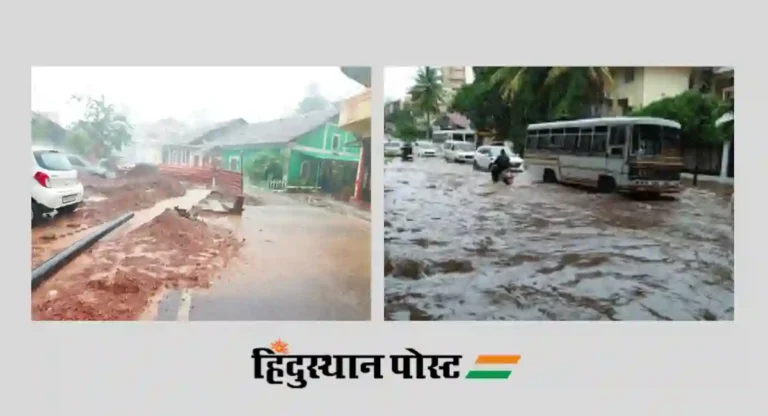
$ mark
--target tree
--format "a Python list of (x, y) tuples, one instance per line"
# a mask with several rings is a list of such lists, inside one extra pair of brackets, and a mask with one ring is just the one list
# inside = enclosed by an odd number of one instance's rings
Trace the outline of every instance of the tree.
[(51, 128), (50, 124), (38, 117), (33, 117), (31, 120), (31, 135), (33, 141), (40, 140), (45, 140), (50, 139), (51, 133)]
[(249, 178), (253, 184), (274, 179), (282, 179), (284, 173), (283, 170), (285, 159), (279, 152), (271, 152), (265, 151), (257, 154), (246, 169)]
[(81, 155), (88, 155), (93, 146), (93, 142), (86, 132), (82, 130), (78, 130), (76, 131), (68, 131), (66, 138), (66, 146), (70, 149)]
[(328, 109), (332, 107), (332, 103), (320, 94), (319, 89), (316, 83), (312, 83), (308, 85), (305, 97), (299, 102), (298, 107), (295, 112), (297, 114), (305, 114), (310, 112)]
[(509, 103), (524, 112), (523, 121), (538, 121), (582, 118), (593, 115), (595, 107), (602, 104), (605, 91), (613, 85), (613, 79), (610, 68), (606, 67), (505, 67), (497, 69), (491, 80), (501, 88), (502, 97)]
[(732, 108), (732, 103), (720, 100), (713, 95), (694, 90), (689, 90), (673, 97), (668, 97), (655, 101), (645, 107), (632, 112), (633, 116), (657, 117), (675, 121), (681, 124), (681, 147), (686, 148), (694, 148), (694, 175), (693, 184), (697, 185), (699, 147), (721, 144), (725, 138), (723, 131), (717, 128), (715, 124), (718, 119)]
[(97, 98), (75, 95), (71, 99), (85, 104), (85, 112), (83, 118), (77, 121), (70, 127), (71, 133), (68, 140), (86, 149), (90, 156), (94, 158), (105, 158), (111, 156), (114, 152), (119, 151), (131, 141), (132, 127), (125, 116), (116, 110), (113, 104), (108, 104), (103, 96)]
[(431, 126), (432, 116), (439, 113), (440, 109), (440, 104), (444, 103), (444, 92), (442, 84), (437, 71), (433, 68), (429, 67), (421, 67), (418, 71), (415, 77), (415, 83), (409, 90), (414, 108), (422, 113), (426, 116), (427, 126), (427, 138), (431, 138)]
[(385, 116), (385, 122), (390, 123), (394, 126), (394, 131), (393, 133), (395, 137), (408, 141), (412, 141), (421, 137), (421, 132), (418, 128), (413, 112), (408, 108), (401, 108)]

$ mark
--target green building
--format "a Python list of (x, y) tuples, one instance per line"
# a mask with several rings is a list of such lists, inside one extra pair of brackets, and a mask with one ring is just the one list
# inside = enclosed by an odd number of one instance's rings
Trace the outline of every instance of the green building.
[(360, 142), (353, 134), (343, 130), (337, 126), (339, 111), (334, 108), (266, 122), (249, 124), (218, 137), (206, 141), (204, 137), (190, 142), (191, 146), (201, 146), (209, 157), (217, 160), (220, 168), (236, 171), (244, 171), (246, 184), (273, 189), (302, 190), (322, 190), (346, 199), (353, 194), (361, 146)]

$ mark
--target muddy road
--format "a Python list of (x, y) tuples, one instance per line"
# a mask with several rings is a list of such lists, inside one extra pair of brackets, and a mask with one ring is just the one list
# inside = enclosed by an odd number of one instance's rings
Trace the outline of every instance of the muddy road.
[(619, 195), (603, 195), (555, 184), (542, 184), (521, 173), (512, 187), (491, 184), (488, 173), (474, 172), (470, 165), (448, 164), (438, 159), (411, 162), (392, 161), (385, 166), (385, 314), (387, 320), (732, 320), (734, 315), (733, 232), (727, 193), (716, 189), (688, 188), (675, 198), (651, 201), (635, 200)]
[(173, 179), (147, 178), (140, 181), (102, 183), (88, 187), (88, 201), (72, 215), (54, 217), (32, 230), (33, 267), (93, 231), (92, 225), (129, 211), (135, 212), (134, 218), (108, 235), (59, 271), (32, 293), (32, 318), (39, 320), (370, 320), (370, 222), (300, 203), (294, 199), (270, 193), (246, 197), (242, 216), (229, 212), (235, 197), (181, 184)]

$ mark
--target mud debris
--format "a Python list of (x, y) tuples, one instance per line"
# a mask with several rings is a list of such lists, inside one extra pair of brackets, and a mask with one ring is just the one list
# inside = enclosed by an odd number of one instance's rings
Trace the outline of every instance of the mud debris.
[[(154, 219), (130, 232), (120, 239), (99, 243), (56, 274), (33, 293), (32, 312), (33, 320), (134, 320), (138, 318), (155, 295), (164, 288), (208, 287), (219, 271), (236, 255), (242, 243), (228, 231), (181, 215), (174, 210), (168, 209)], [(53, 297), (48, 294), (55, 291), (57, 295)]]

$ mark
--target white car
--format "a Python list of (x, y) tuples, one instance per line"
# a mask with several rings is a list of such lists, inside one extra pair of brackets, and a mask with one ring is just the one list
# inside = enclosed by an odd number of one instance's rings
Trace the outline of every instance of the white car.
[(473, 167), (478, 170), (482, 170), (489, 171), (492, 164), (500, 154), (501, 150), (504, 149), (510, 160), (511, 166), (511, 170), (514, 172), (524, 172), (524, 161), (508, 147), (504, 145), (484, 145), (476, 150), (474, 160)]
[(114, 169), (119, 172), (125, 172), (129, 171), (135, 167), (135, 164), (128, 161), (124, 158), (120, 157), (116, 157), (112, 159), (101, 159), (98, 165), (98, 167), (108, 170)]
[(432, 142), (426, 141), (416, 141), (414, 145), (415, 152), (418, 157), (433, 157), (437, 156), (437, 147)]
[(474, 160), (475, 152), (475, 146), (473, 142), (452, 141), (448, 141), (443, 145), (444, 159), (448, 162), (455, 162), (460, 163), (471, 162)]
[(398, 156), (401, 154), (402, 142), (393, 140), (385, 142), (384, 147), (384, 155), (390, 157), (394, 156)]
[(56, 150), (48, 148), (32, 147), (32, 183), (31, 200), (32, 222), (38, 221), (44, 214), (55, 210), (59, 213), (72, 213), (82, 201), (84, 194), (84, 189), (77, 176), (77, 172), (70, 163), (66, 155)]

